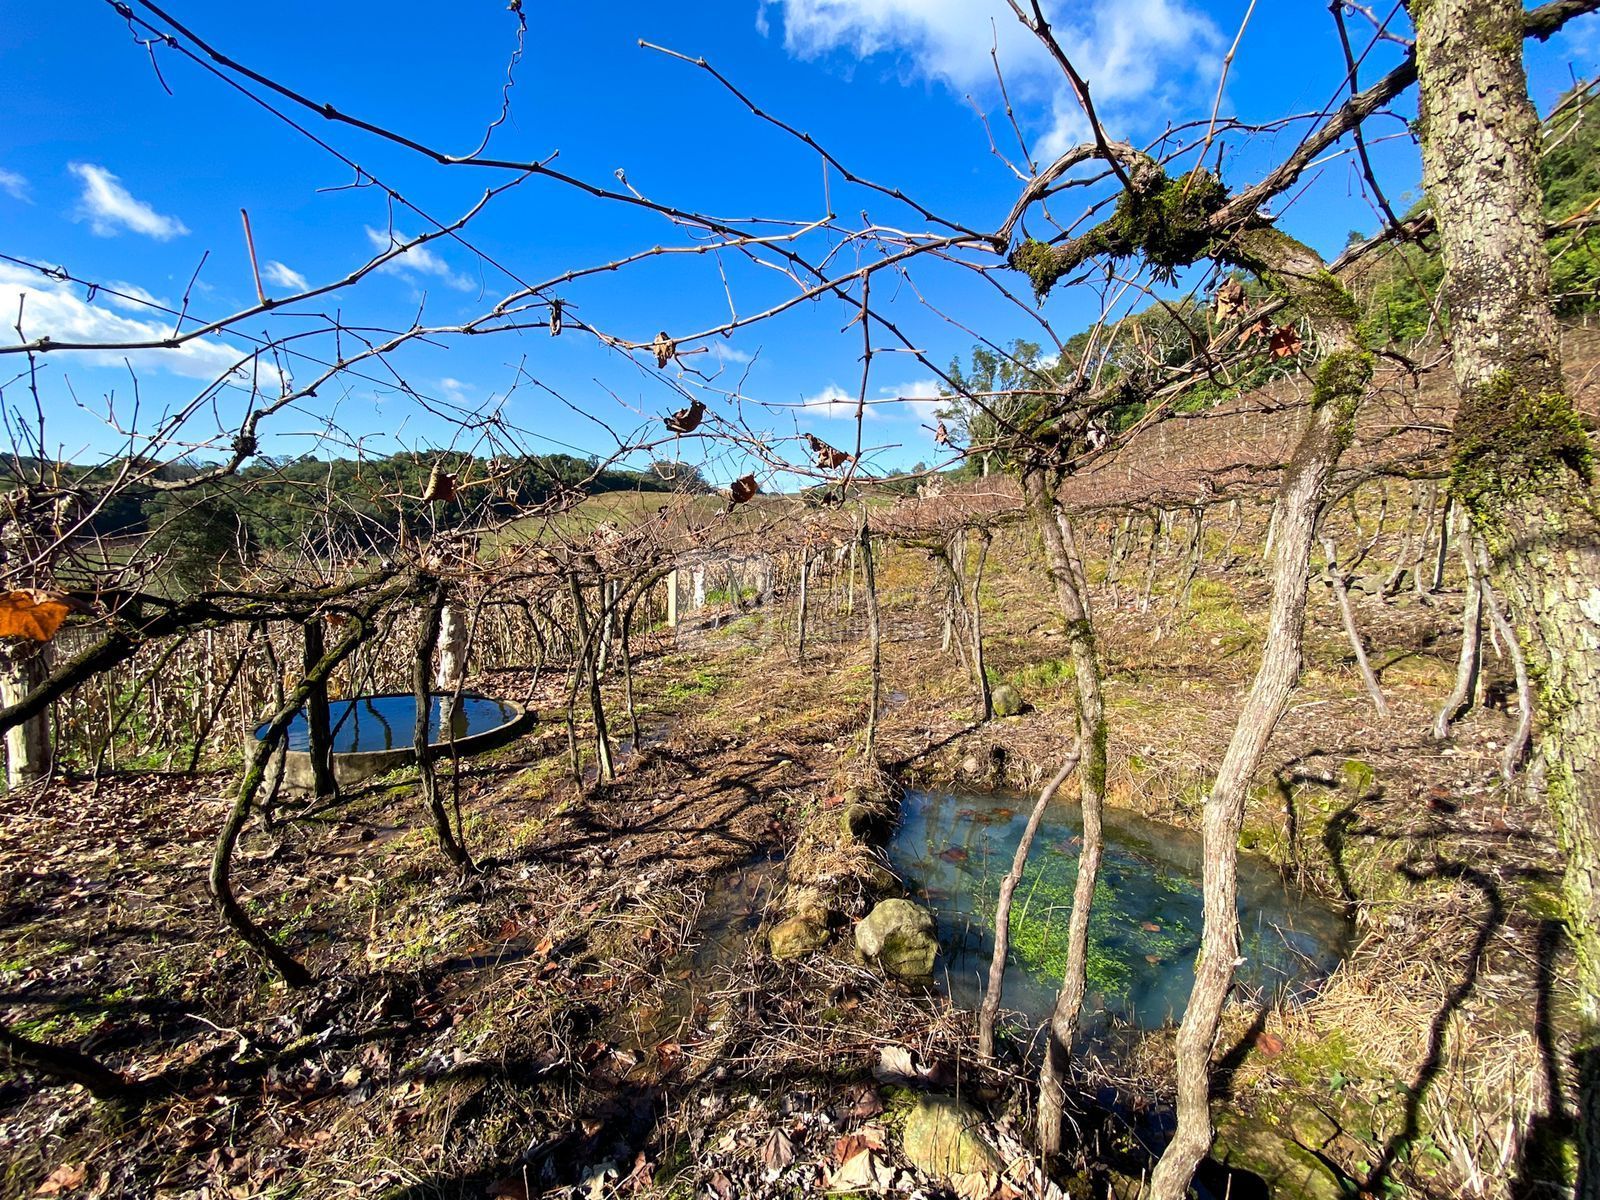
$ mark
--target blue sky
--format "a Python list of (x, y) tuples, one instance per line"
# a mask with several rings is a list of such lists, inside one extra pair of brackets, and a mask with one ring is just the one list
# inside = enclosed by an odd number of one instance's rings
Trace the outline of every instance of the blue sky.
[[(546, 159), (575, 177), (617, 189), (616, 171), (653, 200), (733, 218), (819, 219), (829, 202), (842, 224), (929, 228), (912, 210), (825, 173), (815, 153), (753, 117), (701, 70), (639, 47), (639, 38), (706, 58), (769, 112), (810, 133), (858, 174), (903, 190), (931, 209), (982, 230), (999, 225), (1021, 185), (991, 148), (973, 105), (987, 114), (1004, 151), (1014, 153), (989, 55), (993, 37), (1023, 132), (1041, 157), (1084, 137), (1083, 118), (1054, 70), (1003, 4), (979, 0), (744, 0), (701, 4), (528, 5), (529, 28), (508, 120), (493, 133), (491, 152), (510, 159)], [(147, 50), (103, 0), (64, 0), (49, 5), (10, 5), (0, 29), (0, 254), (65, 267), (77, 276), (175, 308), (204, 257), (189, 309), (205, 320), (248, 306), (255, 294), (239, 214), (247, 208), (269, 294), (342, 277), (398, 233), (422, 233), (428, 221), (361, 187), (334, 157), (208, 72), (160, 45)], [(683, 399), (647, 353), (628, 355), (585, 338), (529, 331), (415, 346), (281, 413), (267, 448), (277, 453), (349, 453), (326, 435), (335, 424), (373, 453), (436, 444), (488, 450), (489, 443), (428, 411), (435, 403), (499, 404), (523, 447), (604, 452)], [(164, 8), (229, 54), (307, 94), (456, 154), (472, 149), (498, 111), (517, 20), (501, 0), (438, 4), (281, 1), (265, 9), (210, 0), (171, 0)], [(463, 322), (519, 286), (689, 238), (664, 219), (533, 177), (495, 199), (464, 233), (471, 246), (441, 240), (364, 280), (337, 300), (346, 322), (372, 329)], [(1211, 112), (1221, 61), (1249, 0), (1083, 0), (1050, 8), (1057, 31), (1090, 84), (1109, 134), (1138, 142)], [(685, 360), (714, 381), (712, 411), (784, 437), (807, 429), (851, 449), (862, 340), (849, 305), (828, 299), (807, 303)], [(124, 430), (189, 403), (248, 341), (238, 336), (172, 353), (115, 354), (43, 356), (48, 449), (80, 460), (115, 448)], [(728, 256), (674, 255), (555, 290), (578, 316), (627, 341), (707, 327), (762, 309), (794, 293), (788, 277)], [(1252, 121), (1322, 109), (1345, 74), (1332, 22), (1321, 0), (1257, 3), (1224, 91), (1222, 111)], [(968, 351), (976, 331), (998, 342), (1039, 334), (1020, 310), (968, 273), (934, 263), (875, 280), (873, 299), (936, 364)], [(120, 340), (172, 322), (159, 310), (0, 262), (0, 339), (12, 341), (20, 291), (27, 334)], [(301, 111), (295, 118), (438, 221), (454, 220), (506, 175), (446, 167)], [(1327, 254), (1378, 222), (1350, 158), (1326, 161), (1280, 214), (1285, 227)], [(1583, 18), (1549, 45), (1528, 44), (1531, 87), (1541, 107), (1600, 62), (1600, 18)], [(878, 470), (933, 458), (926, 402), (875, 405), (863, 434)], [(1294, 147), (1305, 125), (1223, 142), (1225, 181), (1242, 187)], [(1415, 197), (1417, 156), (1399, 120), (1371, 127), (1379, 173), (1397, 205)], [(934, 394), (930, 372), (907, 354), (876, 356), (868, 391), (874, 400)], [(186, 422), (183, 438), (210, 458), (245, 394), (234, 388)], [(1043, 311), (1063, 339), (1095, 318), (1103, 297), (1085, 286), (1052, 296)], [(308, 327), (327, 300), (245, 323), (249, 336)], [(0, 362), (5, 407), (33, 422), (33, 406), (11, 357)], [(284, 365), (301, 381), (339, 350), (322, 338)], [(1362, 66), (1364, 83), (1397, 61), (1398, 48), (1380, 42)], [(723, 480), (745, 466), (739, 454), (713, 451), (708, 473)], [(817, 258), (839, 239), (815, 235), (803, 247)], [(1373, 31), (1356, 16), (1351, 34), (1364, 49)], [(399, 376), (429, 403), (403, 395)], [(835, 265), (862, 251), (843, 244)]]

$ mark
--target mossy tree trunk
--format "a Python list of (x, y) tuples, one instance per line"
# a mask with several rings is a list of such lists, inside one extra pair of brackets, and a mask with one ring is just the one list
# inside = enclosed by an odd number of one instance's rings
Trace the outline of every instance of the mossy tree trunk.
[(1076, 688), (1083, 830), (1072, 906), (1068, 926), (1068, 951), (1063, 980), (1052, 1012), (1041, 1073), (1037, 1121), (1038, 1148), (1047, 1156), (1060, 1153), (1067, 1070), (1086, 989), (1088, 926), (1102, 853), (1107, 747), (1107, 728), (1098, 654), (1084, 577), (1070, 523), (1044, 470), (1029, 467), (1021, 473), (1023, 495), (1043, 542), (1047, 570), (1064, 617)]
[(1196, 1167), (1210, 1148), (1213, 1134), (1209, 1111), (1211, 1058), (1238, 956), (1237, 875), (1238, 839), (1251, 782), (1297, 683), (1302, 666), (1304, 621), (1316, 527), (1330, 475), (1351, 437), (1354, 417), (1371, 381), (1372, 359), (1357, 344), (1354, 303), (1312, 250), (1281, 233), (1263, 228), (1238, 234), (1229, 255), (1272, 283), (1311, 323), (1323, 354), (1315, 373), (1310, 417), (1282, 479), (1273, 512), (1272, 599), (1260, 666), (1242, 707), (1203, 814), (1203, 932), (1193, 986), (1176, 1041), (1177, 1129), (1152, 1173), (1150, 1200), (1183, 1200)]
[(1591, 444), (1565, 386), (1552, 304), (1539, 171), (1540, 133), (1520, 54), (1526, 17), (1518, 0), (1411, 0), (1416, 31), (1424, 182), (1437, 225), (1452, 323), (1453, 369), (1461, 400), (1454, 428), (1451, 490), (1487, 546), (1491, 584), (1507, 605), (1533, 680), (1549, 797), (1567, 856), (1564, 884), (1568, 927), (1575, 945), (1580, 1002), (1578, 1195), (1600, 1197), (1600, 502), (1593, 480)]

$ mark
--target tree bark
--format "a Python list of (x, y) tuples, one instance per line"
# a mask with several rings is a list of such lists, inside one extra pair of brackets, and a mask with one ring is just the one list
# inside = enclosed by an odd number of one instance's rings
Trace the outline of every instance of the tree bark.
[[(329, 694), (326, 679), (311, 685), (304, 710), (308, 729), (308, 752), (312, 769), (314, 797), (319, 800), (332, 799), (338, 792), (332, 764), (332, 742)], [(314, 616), (303, 623), (303, 672), (309, 675), (326, 653), (323, 617)]]
[[(970, 568), (968, 611), (970, 640), (976, 691), (976, 704), (980, 721), (987, 722), (993, 715), (992, 696), (988, 678), (984, 652), (983, 631), (980, 603), (980, 590), (991, 539), (990, 531), (981, 527), (977, 531), (978, 547), (976, 562)], [(963, 553), (963, 567), (967, 566)]]
[(383, 606), (412, 588), (410, 583), (392, 584), (373, 594), (350, 619), (350, 629), (332, 649), (308, 669), (298, 685), (286, 694), (250, 757), (234, 803), (219, 833), (209, 872), (209, 887), (223, 918), (245, 942), (255, 948), (291, 987), (306, 986), (313, 979), (307, 969), (279, 946), (269, 934), (250, 919), (232, 891), (232, 855), (251, 812), (255, 798), (266, 779), (268, 763), (279, 750), (289, 724), (304, 705), (312, 687), (325, 682), (340, 663), (374, 632), (370, 622)]
[(1021, 475), (1022, 493), (1042, 537), (1047, 570), (1064, 616), (1076, 687), (1079, 750), (1083, 760), (1080, 777), (1083, 829), (1074, 894), (1068, 925), (1068, 954), (1063, 980), (1052, 1012), (1041, 1071), (1036, 1134), (1041, 1154), (1052, 1155), (1060, 1153), (1067, 1072), (1086, 987), (1088, 926), (1103, 848), (1103, 813), (1106, 771), (1107, 729), (1096, 641), (1071, 525), (1043, 471), (1029, 468)]
[(1454, 497), (1447, 494), (1439, 522), (1439, 538), (1431, 572), (1430, 582), (1427, 590), (1429, 594), (1435, 594), (1442, 589), (1449, 552), (1451, 524), (1454, 508)]
[(808, 616), (810, 557), (806, 550), (802, 549), (800, 558), (797, 607), (795, 663), (800, 664), (804, 663)]
[[(13, 789), (27, 785), (49, 775), (53, 765), (50, 732), (50, 708), (46, 708), (5, 730), (7, 785)], [(0, 643), (0, 704), (8, 707), (19, 703), (44, 682), (48, 675), (48, 652), (45, 645), (24, 639), (2, 639)]]
[(1354, 418), (1372, 377), (1372, 357), (1358, 347), (1354, 304), (1313, 251), (1281, 233), (1263, 230), (1240, 233), (1237, 254), (1255, 272), (1269, 276), (1289, 299), (1310, 316), (1323, 353), (1313, 384), (1311, 416), (1283, 476), (1273, 513), (1273, 591), (1260, 667), (1247, 695), (1203, 815), (1203, 932), (1193, 986), (1176, 1042), (1177, 1128), (1151, 1175), (1150, 1200), (1183, 1200), (1197, 1164), (1211, 1147), (1210, 1060), (1238, 954), (1237, 885), (1236, 872), (1238, 840), (1250, 783), (1298, 680), (1302, 664), (1304, 621), (1315, 529), (1329, 477), (1352, 434)]
[(440, 616), (438, 632), (438, 657), (435, 690), (445, 697), (457, 697), (464, 681), (466, 670), (468, 621), (460, 605), (447, 598)]
[[(434, 650), (442, 641), (443, 614), (449, 607), (445, 585), (439, 582), (435, 588), (426, 610), (414, 657), (412, 680), (415, 711), (413, 731), (413, 748), (422, 796), (431, 818), (441, 850), (452, 863), (467, 871), (473, 866), (470, 855), (456, 837), (438, 789), (430, 727), (434, 696), (430, 692)], [(442, 737), (450, 715), (445, 711), (446, 695), (441, 689), (440, 696)]]
[(1338, 562), (1336, 546), (1330, 538), (1323, 538), (1322, 543), (1327, 561), (1329, 582), (1364, 685), (1380, 717), (1388, 718), (1390, 711), (1369, 661), (1350, 599), (1343, 571)]
[(871, 688), (870, 705), (865, 737), (864, 758), (869, 767), (875, 763), (876, 738), (881, 689), (881, 624), (875, 577), (875, 565), (870, 530), (865, 509), (863, 510), (859, 539), (864, 594), (868, 616), (869, 654)]
[(1462, 546), (1466, 577), (1462, 625), (1462, 642), (1458, 660), (1458, 670), (1452, 689), (1435, 718), (1431, 731), (1434, 740), (1443, 741), (1449, 737), (1452, 724), (1471, 707), (1481, 666), (1484, 601), (1484, 590), (1475, 549), (1469, 537)]
[(1526, 17), (1519, 0), (1411, 0), (1419, 78), (1424, 183), (1436, 218), (1452, 324), (1453, 368), (1460, 399), (1453, 435), (1451, 488), (1488, 548), (1491, 583), (1508, 606), (1534, 679), (1548, 795), (1567, 856), (1564, 883), (1567, 922), (1576, 951), (1580, 1019), (1576, 1057), (1579, 1081), (1578, 1196), (1600, 1197), (1600, 500), (1594, 484), (1592, 446), (1566, 389), (1552, 304), (1540, 181), (1540, 133), (1520, 55)]
[(1203, 558), (1205, 508), (1199, 504), (1191, 507), (1191, 524), (1189, 538), (1185, 552), (1185, 575), (1175, 592), (1171, 607), (1174, 612), (1180, 611), (1187, 605), (1191, 590)]

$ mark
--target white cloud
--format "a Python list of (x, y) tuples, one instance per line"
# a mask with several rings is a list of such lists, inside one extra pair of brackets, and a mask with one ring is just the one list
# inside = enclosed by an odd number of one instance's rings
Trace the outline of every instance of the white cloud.
[[(450, 287), (462, 291), (476, 291), (477, 284), (469, 278), (454, 272), (444, 260), (424, 244), (410, 248), (378, 269), (387, 272), (436, 278)], [(367, 226), (366, 233), (374, 249), (381, 254), (410, 239), (397, 232), (391, 237), (389, 233)]]
[(144, 314), (150, 314), (152, 306), (169, 307), (163, 300), (139, 285), (120, 281), (111, 284), (108, 290), (100, 290), (95, 297), (115, 307), (126, 311)]
[(14, 199), (27, 203), (31, 203), (29, 182), (22, 174), (0, 167), (0, 190), (9, 195)]
[(147, 203), (132, 196), (115, 175), (102, 166), (86, 163), (71, 163), (68, 169), (82, 181), (83, 189), (77, 216), (89, 221), (91, 230), (98, 236), (110, 237), (127, 230), (164, 241), (185, 235), (190, 231), (179, 219), (158, 213)]
[[(765, 0), (764, 7), (781, 11), (785, 48), (801, 58), (814, 58), (834, 50), (860, 58), (890, 52), (900, 54), (916, 74), (942, 82), (958, 93), (996, 94), (990, 46), (997, 44), (1001, 66), (1013, 93), (1043, 110), (1036, 126), (1044, 131), (1034, 152), (1047, 159), (1087, 136), (1086, 120), (1054, 61), (1002, 0)], [(1127, 129), (1165, 121), (1175, 100), (1214, 88), (1225, 38), (1192, 0), (1058, 0), (1046, 10), (1056, 36), (1089, 86), (1097, 110), (1114, 137)]]
[(279, 261), (270, 259), (262, 270), (267, 282), (295, 293), (307, 291), (310, 286), (306, 277)]
[[(835, 384), (830, 384), (819, 392), (803, 398), (801, 403), (802, 409), (824, 419), (855, 419), (859, 399), (858, 395), (848, 393)], [(867, 414), (872, 415), (872, 406), (868, 405)]]
[(452, 377), (443, 377), (438, 382), (438, 386), (448, 400), (458, 403), (465, 403), (468, 398), (468, 394), (472, 389), (472, 385)]
[(879, 393), (882, 398), (898, 402), (890, 410), (896, 414), (915, 418), (919, 420), (931, 420), (938, 408), (948, 403), (947, 399), (941, 396), (938, 381), (932, 378), (925, 378), (890, 387), (881, 388)]
[[(0, 312), (17, 314), (21, 305), (23, 331), (28, 341), (45, 335), (58, 342), (123, 343), (162, 340), (170, 336), (171, 322), (138, 320), (84, 299), (80, 288), (10, 264), (0, 263)], [(232, 370), (246, 354), (216, 338), (199, 338), (173, 348), (124, 351), (116, 349), (51, 352), (49, 359), (68, 366), (75, 363), (119, 367), (127, 360), (138, 371), (156, 370), (208, 381)], [(269, 360), (254, 366), (247, 360), (238, 373), (241, 384), (257, 378), (263, 388), (275, 391), (279, 384), (278, 374)], [(9, 345), (18, 342), (16, 332), (8, 321), (0, 336)], [(128, 285), (119, 285), (119, 290), (131, 290)]]
[(723, 341), (713, 340), (707, 344), (711, 356), (720, 363), (729, 364), (749, 364), (752, 360), (752, 354), (737, 349)]

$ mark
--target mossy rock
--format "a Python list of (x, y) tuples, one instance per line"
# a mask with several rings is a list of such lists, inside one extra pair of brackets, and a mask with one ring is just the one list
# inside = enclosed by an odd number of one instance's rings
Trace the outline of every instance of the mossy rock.
[(998, 1173), (1004, 1166), (1001, 1156), (981, 1131), (982, 1119), (975, 1109), (949, 1096), (927, 1095), (921, 1097), (906, 1115), (901, 1136), (902, 1148), (908, 1160), (924, 1174), (941, 1180), (976, 1173)]
[(803, 912), (777, 923), (768, 932), (769, 952), (774, 959), (782, 960), (802, 957), (820, 948), (827, 942), (829, 935), (827, 923), (812, 912)]
[(1228, 1168), (1248, 1172), (1264, 1180), (1271, 1195), (1300, 1198), (1304, 1200), (1344, 1200), (1350, 1193), (1335, 1171), (1315, 1153), (1284, 1133), (1236, 1113), (1222, 1113), (1216, 1120), (1216, 1136), (1210, 1157)]
[(992, 708), (997, 717), (1010, 717), (1018, 715), (1024, 710), (1024, 703), (1017, 689), (1008, 684), (1003, 684), (994, 689), (991, 695)]
[(855, 938), (857, 948), (867, 962), (875, 962), (887, 973), (900, 979), (921, 980), (931, 976), (938, 948), (934, 918), (926, 908), (904, 898), (880, 901), (856, 927)]
[(769, 951), (774, 959), (780, 960), (797, 958), (819, 949), (829, 939), (829, 911), (820, 894), (813, 888), (791, 888), (785, 894), (780, 906), (789, 915), (772, 926), (767, 935)]

